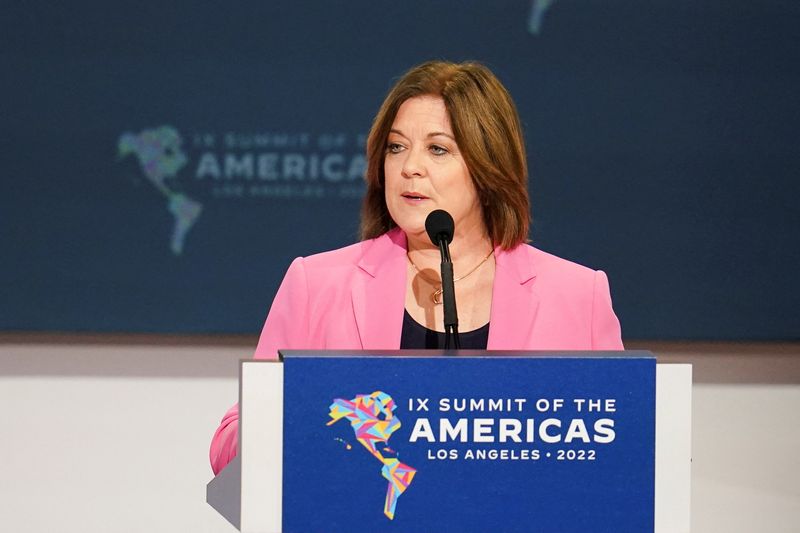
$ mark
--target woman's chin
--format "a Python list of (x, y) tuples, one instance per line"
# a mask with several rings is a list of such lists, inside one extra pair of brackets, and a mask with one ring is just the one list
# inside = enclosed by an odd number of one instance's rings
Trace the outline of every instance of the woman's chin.
[(408, 236), (413, 237), (417, 237), (425, 235), (426, 233), (424, 225), (416, 225), (398, 224), (398, 227)]
[(419, 212), (417, 213), (399, 213), (398, 216), (392, 216), (392, 218), (400, 229), (407, 235), (414, 236), (421, 234), (425, 235), (425, 220), (429, 212)]
[(438, 249), (438, 247), (432, 243), (432, 242), (426, 231), (422, 231), (411, 236), (407, 235), (407, 240), (413, 243), (413, 249), (427, 249), (429, 248)]

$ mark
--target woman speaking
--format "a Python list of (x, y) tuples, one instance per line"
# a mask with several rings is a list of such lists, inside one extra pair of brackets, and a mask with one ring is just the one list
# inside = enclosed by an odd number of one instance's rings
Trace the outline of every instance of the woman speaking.
[[(452, 63), (436, 61), (420, 65), (407, 72), (390, 91), (376, 116), (367, 141), (367, 188), (361, 216), (361, 242), (341, 249), (297, 259), (290, 266), (271, 306), (254, 357), (276, 359), (278, 349), (436, 349), (444, 347), (442, 292), (439, 270), (441, 252), (428, 236), (424, 223), (433, 210), (446, 210), (454, 219), (454, 234), (450, 245), (461, 348), (495, 350), (622, 350), (620, 324), (613, 311), (606, 274), (553, 256), (526, 244), (530, 220), (526, 157), (519, 118), (508, 92), (487, 68), (477, 63)], [(238, 408), (230, 408), (214, 436), (209, 457), (215, 474), (237, 454)]]

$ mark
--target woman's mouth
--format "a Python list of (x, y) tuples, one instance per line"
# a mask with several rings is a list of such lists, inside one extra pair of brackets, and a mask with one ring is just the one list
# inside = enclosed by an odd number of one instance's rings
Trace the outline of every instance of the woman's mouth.
[(419, 193), (415, 192), (411, 191), (413, 192), (407, 192), (402, 194), (403, 198), (413, 202), (417, 202), (428, 199), (428, 197)]

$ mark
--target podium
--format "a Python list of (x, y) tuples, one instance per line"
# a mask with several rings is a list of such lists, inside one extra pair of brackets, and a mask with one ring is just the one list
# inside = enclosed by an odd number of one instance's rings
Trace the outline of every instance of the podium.
[(240, 531), (253, 533), (512, 532), (676, 533), (689, 531), (691, 444), (691, 365), (658, 364), (650, 352), (577, 352), (291, 351), (282, 351), (280, 361), (244, 360), (240, 363), (239, 455), (207, 485), (207, 502)]

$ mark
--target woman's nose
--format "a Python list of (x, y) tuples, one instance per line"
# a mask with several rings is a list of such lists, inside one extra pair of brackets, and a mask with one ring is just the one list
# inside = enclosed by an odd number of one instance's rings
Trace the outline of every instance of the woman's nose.
[(402, 171), (403, 176), (407, 178), (424, 176), (425, 172), (425, 168), (423, 159), (423, 155), (417, 151), (419, 150), (411, 149), (406, 152), (407, 156), (404, 161)]

